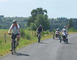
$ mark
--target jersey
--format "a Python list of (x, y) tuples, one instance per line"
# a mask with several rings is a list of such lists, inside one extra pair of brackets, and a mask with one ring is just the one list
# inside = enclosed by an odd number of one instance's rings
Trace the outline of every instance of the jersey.
[(19, 32), (19, 30), (17, 30), (21, 27), (17, 24), (15, 26), (13, 23), (10, 27), (11, 30), (12, 28), (12, 33), (14, 34), (18, 34)]
[(63, 28), (62, 31), (62, 35), (67, 35), (67, 29)]
[(54, 32), (57, 34), (59, 34), (59, 31)]
[(42, 28), (39, 27), (38, 30), (38, 32), (42, 32)]
[(63, 32), (67, 32), (67, 29), (63, 28), (62, 30)]

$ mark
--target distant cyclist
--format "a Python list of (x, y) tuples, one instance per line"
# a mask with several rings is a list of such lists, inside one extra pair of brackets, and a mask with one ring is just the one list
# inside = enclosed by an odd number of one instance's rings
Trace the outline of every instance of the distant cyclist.
[(62, 35), (65, 35), (67, 37), (68, 36), (68, 32), (66, 26), (64, 26), (62, 30)]
[(37, 34), (40, 33), (40, 35), (43, 30), (42, 25), (41, 25), (37, 28), (36, 32), (37, 30)]
[[(12, 39), (17, 38), (17, 45), (19, 45), (20, 33), (20, 28), (19, 23), (18, 25), (16, 20), (13, 20), (13, 24), (11, 25), (9, 30), (8, 33), (9, 34), (11, 34), (11, 29), (12, 31), (12, 38), (11, 36)], [(12, 46), (12, 41), (11, 44)], [(11, 49), (10, 51), (12, 51)]]
[(60, 33), (59, 28), (57, 28), (56, 33), (55, 31), (56, 37), (58, 37)]

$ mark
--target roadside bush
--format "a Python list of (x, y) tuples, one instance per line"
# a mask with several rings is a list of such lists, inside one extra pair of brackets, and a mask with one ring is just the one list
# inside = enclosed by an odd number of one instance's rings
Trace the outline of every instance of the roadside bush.
[(54, 29), (52, 31), (54, 34), (56, 30)]
[(30, 32), (26, 32), (25, 34), (25, 38), (29, 40), (31, 40), (32, 37), (31, 36)]
[(23, 29), (20, 30), (21, 33), (21, 37), (24, 38), (25, 38), (25, 30)]
[(49, 34), (50, 33), (48, 29), (45, 33), (45, 34)]
[(43, 30), (42, 35), (51, 33), (47, 30), (48, 31), (44, 31)]
[(70, 29), (67, 31), (73, 32), (77, 32), (77, 30), (75, 29)]

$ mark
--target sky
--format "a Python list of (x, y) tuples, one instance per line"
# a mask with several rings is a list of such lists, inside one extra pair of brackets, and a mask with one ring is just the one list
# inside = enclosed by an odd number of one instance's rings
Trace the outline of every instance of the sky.
[(47, 10), (48, 14), (47, 14), (49, 18), (57, 18), (61, 17), (72, 18), (77, 18), (77, 0), (0, 0), (0, 15), (4, 15), (6, 17), (17, 17), (15, 16), (20, 17), (28, 17), (32, 15), (30, 14), (33, 9), (40, 8), (40, 7)]

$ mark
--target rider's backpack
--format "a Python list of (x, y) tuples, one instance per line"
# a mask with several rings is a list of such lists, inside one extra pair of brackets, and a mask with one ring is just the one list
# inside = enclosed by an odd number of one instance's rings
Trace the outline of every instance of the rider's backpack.
[(15, 25), (13, 24), (12, 28), (13, 30), (14, 26), (16, 26), (17, 30), (18, 29), (18, 25), (17, 24)]

